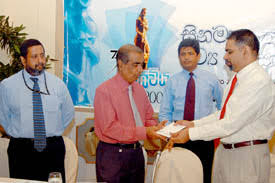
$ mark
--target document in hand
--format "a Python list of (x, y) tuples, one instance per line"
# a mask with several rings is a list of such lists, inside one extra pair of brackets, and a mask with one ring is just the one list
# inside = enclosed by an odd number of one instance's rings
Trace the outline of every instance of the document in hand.
[(175, 122), (173, 122), (163, 128), (161, 130), (157, 131), (157, 134), (159, 134), (163, 136), (165, 136), (169, 138), (170, 138), (171, 134), (170, 136), (170, 133), (175, 133), (185, 128), (185, 126), (179, 125), (175, 125), (174, 126)]

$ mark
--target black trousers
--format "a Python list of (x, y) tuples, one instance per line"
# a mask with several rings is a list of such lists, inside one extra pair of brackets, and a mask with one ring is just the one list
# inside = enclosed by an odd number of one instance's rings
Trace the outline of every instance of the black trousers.
[(145, 177), (145, 168), (143, 152), (141, 147), (135, 149), (131, 148), (123, 148), (102, 142), (100, 141), (97, 147), (96, 154), (96, 174), (98, 182), (117, 183), (144, 183)]
[(183, 144), (175, 144), (174, 147), (182, 147), (187, 149), (191, 151), (197, 155), (201, 161), (202, 162), (203, 170), (203, 177), (204, 183), (211, 183), (212, 168), (214, 155), (214, 142), (212, 141), (203, 141), (199, 140), (197, 141), (188, 141), (187, 143)]
[(63, 139), (61, 136), (56, 137), (47, 137), (47, 145), (45, 149), (41, 152), (39, 152), (34, 148), (33, 139), (23, 138), (15, 138), (11, 137), (10, 142), (8, 148), (8, 153), (9, 165), (10, 177), (13, 178), (28, 179), (33, 180), (48, 181), (48, 177), (50, 172), (61, 172), (63, 181), (65, 183), (65, 172), (64, 165), (65, 151), (65, 147)]

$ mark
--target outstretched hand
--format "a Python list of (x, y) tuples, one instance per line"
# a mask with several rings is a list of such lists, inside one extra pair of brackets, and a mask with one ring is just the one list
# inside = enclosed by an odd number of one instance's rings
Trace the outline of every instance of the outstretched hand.
[(160, 129), (159, 130), (165, 127), (165, 126), (168, 121), (169, 120), (165, 120), (161, 122), (156, 126)]
[(156, 132), (164, 127), (165, 127), (165, 125), (167, 122), (167, 120), (160, 122), (158, 125), (154, 126), (146, 127), (146, 133), (148, 138), (155, 139), (159, 139), (166, 140), (166, 137), (163, 136), (156, 133)]
[(188, 128), (184, 128), (184, 129), (180, 131), (175, 133), (171, 133), (171, 136), (165, 148), (166, 149), (171, 150), (173, 147), (174, 143), (178, 143), (183, 144), (190, 140), (189, 136), (189, 132)]

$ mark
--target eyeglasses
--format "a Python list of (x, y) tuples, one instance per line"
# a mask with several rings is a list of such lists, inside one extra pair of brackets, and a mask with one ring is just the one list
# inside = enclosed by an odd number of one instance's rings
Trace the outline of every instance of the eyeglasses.
[(49, 93), (48, 88), (47, 86), (45, 72), (43, 72), (44, 76), (44, 81), (46, 89), (46, 91), (47, 93), (37, 90), (35, 90), (28, 86), (28, 84), (26, 82), (25, 77), (23, 71), (24, 73), (24, 69), (22, 72), (22, 76), (24, 81), (25, 86), (30, 90), (37, 93), (46, 95), (50, 95), (50, 91)]

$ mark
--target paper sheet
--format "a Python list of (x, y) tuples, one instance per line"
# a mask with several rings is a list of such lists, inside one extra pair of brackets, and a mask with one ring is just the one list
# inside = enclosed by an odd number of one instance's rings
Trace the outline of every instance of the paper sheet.
[(176, 123), (173, 122), (171, 123), (160, 130), (156, 132), (159, 134), (167, 137), (170, 138), (171, 134), (170, 136), (170, 133), (175, 133), (185, 128), (185, 126), (179, 125), (175, 126), (174, 124)]

